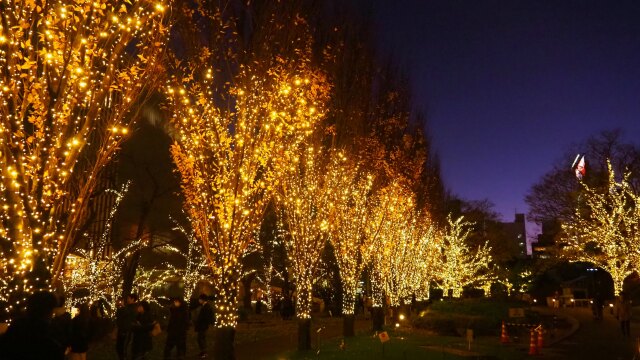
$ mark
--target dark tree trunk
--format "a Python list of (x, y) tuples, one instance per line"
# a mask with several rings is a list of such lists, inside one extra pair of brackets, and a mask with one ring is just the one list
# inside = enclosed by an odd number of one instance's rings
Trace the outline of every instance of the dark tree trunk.
[(286, 267), (282, 273), (283, 279), (283, 285), (282, 292), (285, 297), (286, 297), (290, 296), (291, 290), (291, 284), (289, 279), (289, 275), (287, 270)]
[(399, 318), (401, 306), (394, 306), (392, 308), (391, 306), (392, 313), (392, 317), (391, 321), (392, 323), (391, 325), (395, 326), (395, 324), (399, 322)]
[(372, 307), (372, 327), (373, 331), (383, 331), (384, 321), (384, 311), (383, 307)]
[(346, 337), (351, 337), (355, 336), (355, 315), (353, 314), (347, 314), (343, 316), (343, 336)]
[[(134, 280), (140, 261), (141, 256), (142, 244), (135, 250), (123, 269), (123, 275), (122, 296), (125, 300), (127, 296), (132, 293)], [(151, 203), (144, 201), (141, 208), (141, 212), (137, 226), (136, 233), (133, 241), (141, 240), (144, 234), (145, 226), (146, 221), (151, 209)], [(150, 246), (153, 244), (148, 244), (146, 245)]]
[(123, 278), (122, 295), (125, 299), (127, 295), (132, 294), (134, 278), (137, 271), (137, 268), (139, 264), (141, 255), (140, 253), (140, 249), (137, 249), (132, 255), (130, 259), (125, 267), (123, 271)]
[(311, 319), (298, 319), (298, 351), (307, 351), (311, 349)]
[(224, 327), (220, 328), (215, 328), (214, 358), (216, 360), (235, 360), (235, 352), (234, 348), (235, 334), (235, 328), (231, 327)]

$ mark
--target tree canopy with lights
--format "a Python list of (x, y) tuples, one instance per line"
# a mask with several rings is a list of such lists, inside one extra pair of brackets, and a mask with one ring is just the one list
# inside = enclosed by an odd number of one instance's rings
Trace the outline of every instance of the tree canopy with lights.
[(489, 263), (491, 262), (490, 249), (487, 243), (480, 245), (475, 249), (471, 248), (466, 242), (468, 236), (470, 231), (469, 224), (461, 217), (455, 220), (450, 217), (448, 219), (448, 225), (443, 233), (438, 260), (438, 277), (441, 288), (445, 291), (445, 295), (451, 290), (451, 297), (460, 297), (465, 286), (473, 284), (481, 280), (485, 274), (489, 269)]
[(172, 148), (172, 155), (182, 179), (182, 188), (185, 199), (184, 208), (197, 238), (201, 242), (213, 274), (213, 282), (218, 292), (216, 299), (217, 328), (235, 327), (237, 319), (236, 308), (237, 287), (242, 267), (240, 259), (254, 240), (254, 234), (258, 229), (277, 182), (286, 166), (281, 160), (290, 158), (289, 153), (312, 132), (314, 125), (324, 116), (329, 87), (323, 74), (313, 68), (310, 62), (310, 44), (302, 42), (296, 58), (258, 58), (248, 64), (240, 63), (224, 93), (215, 93), (211, 90), (215, 81), (214, 60), (201, 62), (211, 67), (188, 67), (184, 77), (175, 77), (166, 90), (173, 123), (176, 129), (176, 140)]
[(311, 146), (306, 146), (299, 152), (294, 154), (278, 186), (276, 201), (280, 218), (279, 223), (281, 229), (284, 233), (284, 241), (287, 252), (291, 260), (293, 273), (296, 280), (296, 312), (299, 319), (311, 319), (312, 287), (317, 275), (318, 264), (330, 233), (331, 214), (334, 209), (334, 192), (340, 190), (333, 187), (336, 183), (333, 179), (342, 177), (342, 171), (343, 163), (346, 159), (343, 154), (335, 151), (330, 153), (323, 149)]
[(563, 226), (564, 242), (560, 251), (561, 256), (571, 261), (582, 261), (591, 263), (607, 271), (612, 277), (614, 285), (614, 294), (618, 296), (622, 289), (625, 278), (637, 271), (640, 252), (640, 197), (635, 193), (628, 180), (628, 173), (618, 182), (615, 178), (615, 172), (609, 163), (607, 187), (592, 187), (582, 182), (583, 190), (573, 216)]
[(137, 118), (142, 103), (155, 85), (154, 78), (158, 73), (158, 59), (163, 50), (168, 29), (164, 19), (165, 4), (147, 1), (79, 0), (74, 2), (58, 1), (3, 1), (0, 5), (0, 194), (2, 223), (0, 227), (0, 276), (5, 284), (2, 288), (3, 298), (46, 286), (49, 276), (55, 281), (62, 273), (65, 259), (84, 220), (87, 208), (101, 170), (115, 155), (120, 144)]
[(331, 243), (333, 247), (340, 275), (343, 293), (342, 313), (348, 315), (353, 315), (355, 311), (356, 290), (364, 267), (368, 262), (372, 252), (376, 250), (373, 245), (372, 241), (374, 237), (365, 234), (368, 223), (371, 215), (370, 202), (373, 184), (373, 176), (362, 169), (355, 161), (351, 160), (345, 167), (341, 177), (335, 177), (333, 186), (335, 190), (333, 199), (335, 208), (331, 218)]
[[(409, 227), (415, 211), (415, 205), (414, 196), (410, 189), (398, 182), (394, 182), (379, 190), (375, 197), (372, 218), (368, 225), (368, 235), (378, 237), (375, 244), (377, 248), (372, 257), (372, 272), (373, 300), (374, 306), (383, 306), (383, 291), (389, 296), (392, 306), (398, 306), (400, 302), (400, 294), (396, 292), (396, 288), (402, 286), (400, 282), (406, 277), (403, 261), (409, 258), (411, 243), (407, 242)], [(406, 253), (407, 258), (403, 257)]]

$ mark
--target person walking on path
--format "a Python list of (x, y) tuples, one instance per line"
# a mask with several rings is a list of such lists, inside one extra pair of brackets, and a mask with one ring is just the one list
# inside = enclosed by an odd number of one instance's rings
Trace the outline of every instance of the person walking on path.
[(132, 356), (133, 360), (145, 360), (147, 354), (152, 348), (152, 337), (151, 332), (155, 326), (155, 322), (151, 314), (149, 303), (146, 301), (142, 301), (138, 304), (136, 321), (132, 324)]
[(116, 312), (116, 323), (117, 329), (116, 346), (116, 350), (119, 360), (126, 360), (129, 346), (131, 341), (132, 333), (132, 327), (137, 315), (137, 303), (138, 297), (134, 294), (130, 294), (125, 297), (123, 306), (119, 307)]
[(199, 299), (200, 309), (197, 317), (195, 322), (194, 329), (197, 334), (197, 340), (200, 352), (199, 354), (200, 358), (206, 358), (207, 354), (206, 337), (209, 326), (213, 324), (215, 320), (213, 310), (208, 300), (208, 296), (205, 294), (200, 294)]
[(170, 359), (173, 348), (177, 347), (177, 355), (176, 359), (180, 360), (184, 359), (186, 352), (186, 338), (190, 320), (189, 312), (184, 300), (175, 297), (170, 308), (170, 315), (167, 330), (167, 337), (165, 345), (164, 354), (164, 359)]
[(78, 312), (75, 317), (71, 321), (71, 339), (70, 341), (71, 351), (69, 355), (69, 360), (86, 360), (89, 343), (92, 334), (90, 324), (91, 319), (89, 307), (85, 302), (78, 307)]
[(623, 336), (629, 338), (630, 336), (630, 322), (632, 314), (631, 306), (631, 302), (628, 296), (625, 292), (621, 292), (618, 305), (616, 309), (616, 317), (620, 322), (620, 326)]
[(54, 294), (48, 291), (40, 291), (31, 295), (27, 300), (27, 305), (25, 317), (18, 318), (10, 325), (7, 331), (0, 339), (0, 358), (4, 360), (64, 360), (65, 356), (65, 347), (55, 339), (52, 333), (51, 322), (53, 311), (57, 304), (57, 300)]

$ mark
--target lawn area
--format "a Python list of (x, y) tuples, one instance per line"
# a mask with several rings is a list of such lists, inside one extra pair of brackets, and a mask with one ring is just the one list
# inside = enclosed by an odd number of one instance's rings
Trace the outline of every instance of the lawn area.
[[(502, 320), (530, 323), (539, 323), (538, 313), (529, 310), (529, 305), (525, 303), (516, 301), (500, 301), (492, 299), (480, 298), (478, 299), (461, 299), (441, 301), (436, 301), (425, 309), (420, 311), (412, 317), (412, 323), (414, 327), (431, 331), (439, 335), (450, 336), (463, 335), (467, 329), (473, 329), (476, 336), (499, 336)], [(526, 317), (519, 319), (508, 319), (509, 308), (524, 308)]]
[(498, 343), (498, 339), (479, 339), (471, 344), (471, 351), (468, 350), (468, 345), (462, 337), (450, 337), (430, 335), (425, 332), (413, 331), (401, 328), (397, 331), (389, 332), (390, 340), (384, 344), (384, 348), (378, 337), (364, 335), (346, 339), (344, 350), (339, 347), (343, 339), (332, 339), (321, 344), (319, 354), (314, 350), (304, 353), (293, 351), (288, 352), (269, 358), (273, 360), (331, 359), (395, 360), (428, 359), (438, 360), (477, 359), (490, 359), (513, 360), (524, 358), (522, 349), (511, 346), (504, 346)]

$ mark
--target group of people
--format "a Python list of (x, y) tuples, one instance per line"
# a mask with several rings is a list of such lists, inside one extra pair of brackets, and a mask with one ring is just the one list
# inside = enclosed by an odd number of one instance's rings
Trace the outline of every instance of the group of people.
[[(132, 294), (126, 297), (125, 302), (116, 312), (116, 324), (117, 328), (116, 341), (116, 350), (119, 360), (144, 360), (153, 347), (152, 337), (161, 330), (158, 322), (154, 320), (147, 302), (143, 301), (138, 302), (136, 295)], [(164, 359), (182, 359), (186, 356), (187, 333), (191, 323), (191, 313), (188, 305), (182, 298), (172, 298), (169, 310), (169, 317), (166, 329), (166, 340), (164, 350)], [(200, 358), (207, 358), (207, 331), (215, 320), (214, 312), (207, 295), (201, 294), (198, 299), (197, 314), (193, 323), (197, 338)], [(171, 357), (175, 348), (176, 356)]]
[(130, 346), (131, 359), (145, 359), (147, 354), (152, 348), (152, 339), (154, 328), (158, 326), (151, 312), (150, 304), (146, 301), (138, 301), (138, 297), (134, 294), (130, 294), (125, 297), (124, 303), (116, 310), (116, 324), (117, 328), (116, 343), (116, 350), (119, 360), (123, 360), (127, 359), (128, 351)]
[[(85, 341), (86, 333), (81, 333), (85, 324), (83, 320), (70, 319), (68, 315), (60, 314), (54, 322), (54, 311), (58, 306), (58, 299), (53, 293), (46, 291), (42, 291), (32, 294), (26, 301), (26, 311), (20, 316), (14, 319), (8, 328), (5, 334), (0, 337), (0, 353), (5, 360), (38, 360), (42, 359), (59, 360), (64, 360), (68, 351), (70, 359), (84, 359), (86, 352)], [(61, 326), (65, 323), (69, 326)]]
[(40, 291), (33, 294), (27, 299), (25, 312), (17, 316), (0, 339), (0, 358), (9, 360), (16, 359), (26, 360), (35, 359), (53, 359), (86, 360), (86, 356), (90, 342), (97, 332), (98, 323), (94, 314), (87, 303), (78, 304), (76, 316), (72, 318), (71, 314), (62, 306), (59, 298), (50, 291)]
[(284, 320), (288, 320), (295, 316), (295, 307), (293, 297), (293, 292), (281, 298), (276, 298), (273, 305), (273, 311), (280, 314), (281, 318)]
[[(0, 336), (0, 359), (5, 360), (86, 360), (91, 341), (95, 340), (100, 331), (88, 304), (84, 303), (76, 305), (77, 311), (74, 317), (61, 306), (61, 301), (54, 293), (47, 291), (38, 291), (27, 298), (25, 311), (14, 319), (7, 329), (6, 333)], [(136, 294), (130, 294), (120, 303), (116, 313), (116, 351), (118, 360), (145, 360), (153, 347), (153, 337), (163, 331), (152, 310), (148, 301), (138, 301)], [(172, 299), (169, 309), (169, 317), (166, 329), (166, 340), (164, 350), (164, 359), (183, 359), (186, 354), (187, 333), (192, 323), (196, 334), (201, 358), (207, 357), (207, 331), (215, 321), (214, 311), (207, 295), (201, 294), (192, 310), (183, 299), (177, 298)], [(192, 322), (191, 310), (197, 312)], [(177, 353), (172, 357), (173, 350)]]

